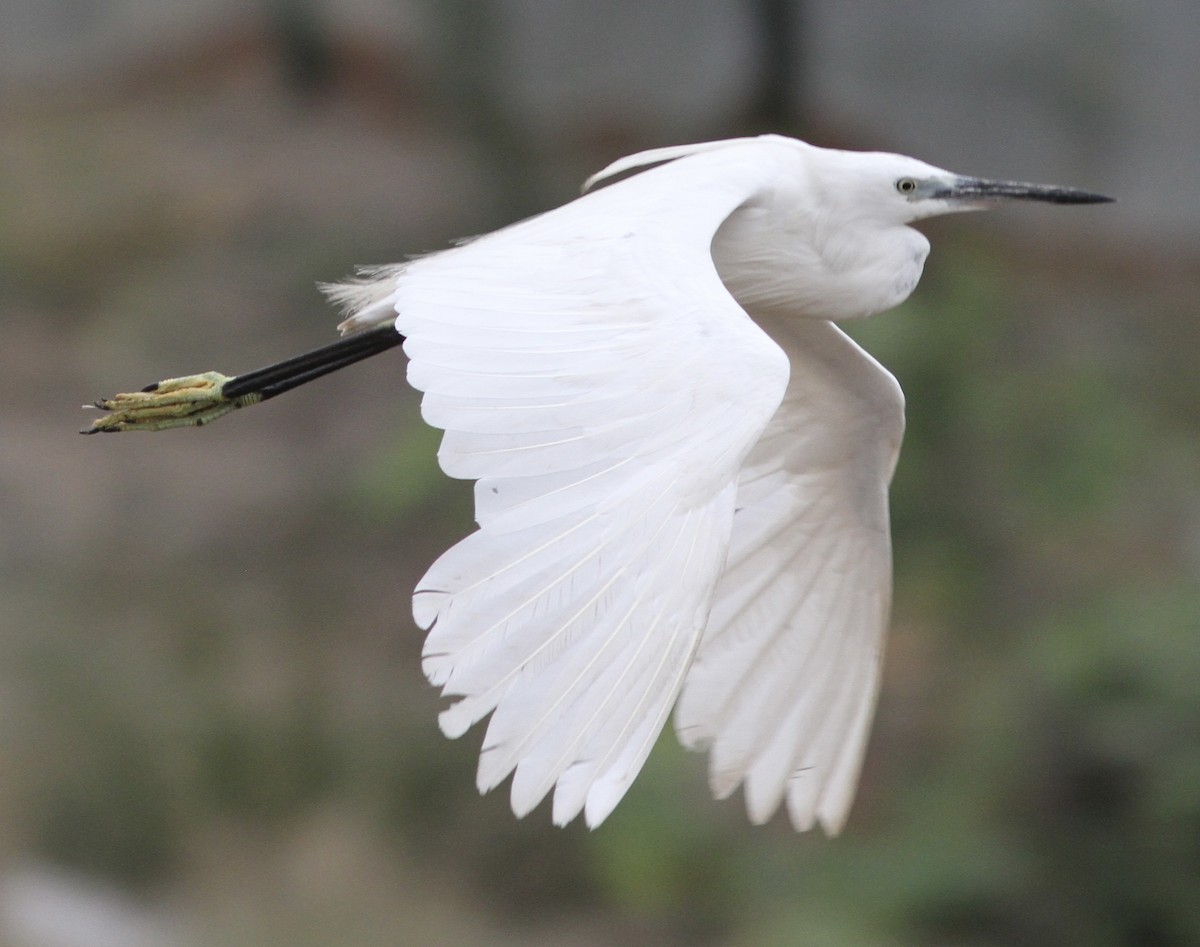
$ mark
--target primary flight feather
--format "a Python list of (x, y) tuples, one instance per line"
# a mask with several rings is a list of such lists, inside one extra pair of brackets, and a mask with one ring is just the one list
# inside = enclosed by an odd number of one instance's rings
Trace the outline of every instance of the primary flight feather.
[(439, 718), (443, 732), (455, 738), (489, 715), (477, 775), (482, 792), (512, 776), (512, 809), (523, 816), (553, 790), (553, 821), (601, 824), (627, 792), (674, 707), (676, 732), (686, 746), (709, 751), (711, 787), (722, 798), (743, 785), (749, 818), (762, 823), (784, 804), (795, 828), (839, 832), (852, 802), (878, 688), (892, 590), (887, 492), (903, 432), (903, 395), (894, 378), (834, 324), (884, 311), (905, 299), (918, 282), (930, 244), (909, 222), (1007, 198), (1090, 204), (1107, 198), (1073, 189), (969, 179), (899, 155), (833, 151), (776, 135), (653, 150), (618, 161), (588, 181), (589, 192), (559, 208), (439, 253), (371, 271), (327, 290), (348, 312), (341, 329), (354, 335), (321, 359), (307, 356), (245, 376), (193, 376), (99, 403), (115, 412), (91, 430), (153, 429), (203, 422), (403, 340), (410, 384), (421, 391), (424, 420), (445, 431), (438, 460), (451, 477), (474, 480), (477, 530), (439, 557), (416, 587), (412, 613), (426, 634), (423, 672), (452, 702)]

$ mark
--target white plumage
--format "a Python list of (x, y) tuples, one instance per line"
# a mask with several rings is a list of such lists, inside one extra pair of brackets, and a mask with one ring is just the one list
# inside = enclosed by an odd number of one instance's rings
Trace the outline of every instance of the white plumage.
[(343, 332), (396, 320), (426, 422), (445, 430), (438, 460), (449, 476), (474, 480), (478, 530), (438, 558), (415, 589), (414, 617), (427, 632), (423, 671), (453, 702), (439, 720), (453, 738), (490, 713), (477, 778), (483, 792), (512, 775), (512, 807), (521, 816), (554, 789), (553, 820), (564, 824), (582, 811), (591, 827), (607, 818), (632, 783), (673, 707), (681, 742), (710, 752), (712, 789), (722, 797), (744, 784), (750, 819), (766, 821), (784, 801), (795, 828), (839, 831), (851, 805), (878, 688), (891, 581), (887, 493), (903, 430), (903, 397), (895, 379), (830, 321), (870, 315), (903, 301), (918, 281), (929, 243), (906, 223), (928, 215), (975, 207), (994, 196), (1065, 200), (1062, 190), (988, 191), (979, 183), (901, 156), (830, 151), (785, 138), (770, 136), (650, 151), (615, 163), (588, 184), (635, 172), (550, 212), (456, 247), (331, 288), (349, 312)]

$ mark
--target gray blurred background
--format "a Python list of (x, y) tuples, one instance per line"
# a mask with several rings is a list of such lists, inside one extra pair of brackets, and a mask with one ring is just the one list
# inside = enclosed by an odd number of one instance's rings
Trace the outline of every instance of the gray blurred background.
[[(1200, 17), (1192, 1), (911, 2), (411, 0), (6, 0), (0, 10), (0, 691), (0, 946), (11, 947), (474, 945), (1183, 945), (1200, 943), (1200, 206), (1197, 196)], [(709, 800), (703, 762), (665, 736), (625, 802), (599, 831), (551, 829), (546, 806), (518, 823), (502, 790), (480, 799), (472, 786), (478, 732), (451, 744), (435, 728), (439, 698), (420, 676), (409, 590), (431, 558), (471, 527), (470, 487), (441, 477), (398, 351), (204, 430), (82, 439), (80, 402), (209, 367), (234, 374), (332, 340), (336, 318), (313, 288), (361, 263), (392, 262), (568, 200), (584, 176), (633, 149), (769, 130), (832, 146), (901, 151), (964, 173), (1078, 185), (1118, 196), (1107, 208), (1022, 208), (930, 222), (934, 253), (910, 303), (854, 331), (905, 385), (911, 420), (894, 490), (896, 599), (885, 686), (857, 804), (843, 838), (797, 837), (782, 818), (755, 829), (736, 800)]]

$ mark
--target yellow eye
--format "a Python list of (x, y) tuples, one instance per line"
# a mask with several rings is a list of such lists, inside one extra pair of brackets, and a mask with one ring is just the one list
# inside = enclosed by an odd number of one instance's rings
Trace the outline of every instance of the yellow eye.
[(898, 192), (903, 195), (909, 195), (916, 191), (918, 184), (916, 180), (910, 177), (905, 177), (898, 179), (895, 183), (895, 187)]

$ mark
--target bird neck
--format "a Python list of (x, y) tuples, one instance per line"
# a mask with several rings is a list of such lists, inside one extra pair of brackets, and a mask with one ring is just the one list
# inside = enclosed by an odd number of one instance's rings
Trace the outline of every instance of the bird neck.
[(894, 307), (907, 298), (918, 283), (929, 248), (928, 240), (920, 233), (904, 225), (881, 226), (878, 221), (841, 220), (814, 227), (814, 220), (782, 221), (767, 214), (738, 213), (730, 217), (715, 236), (711, 251), (719, 274), (734, 298), (753, 316), (817, 318), (837, 321), (867, 317)]

